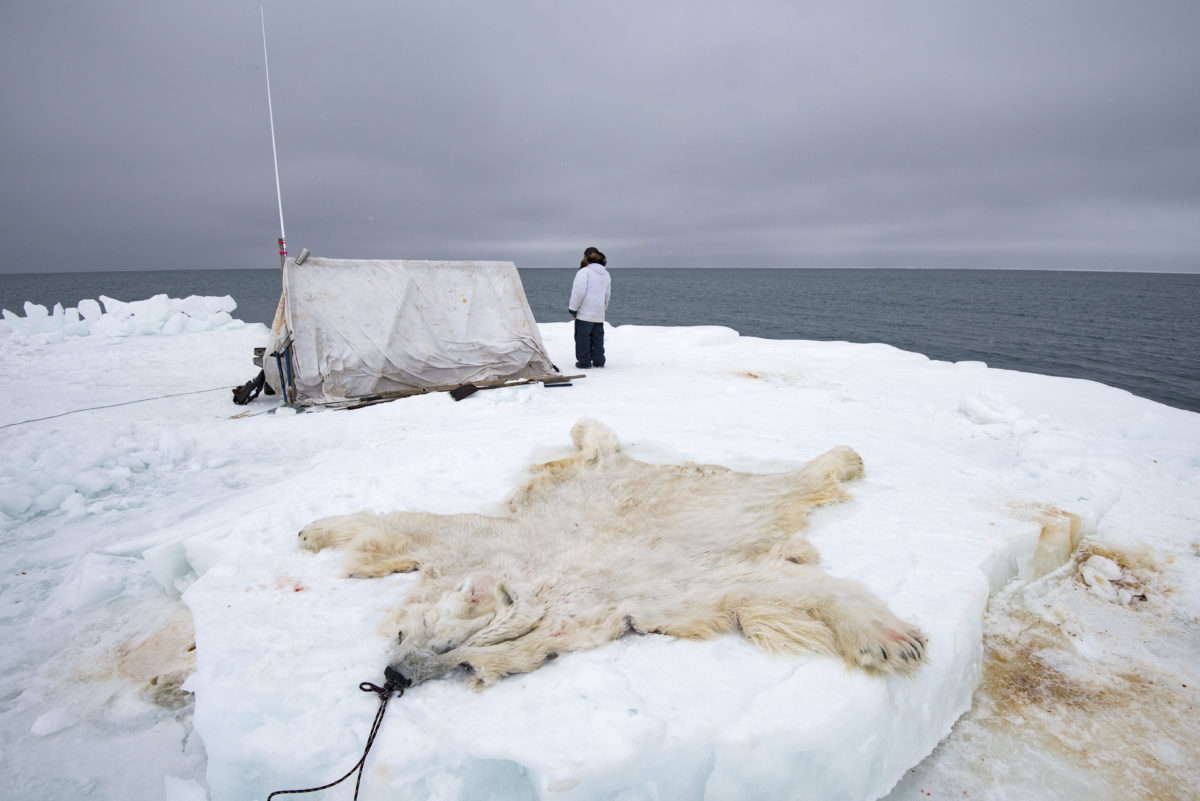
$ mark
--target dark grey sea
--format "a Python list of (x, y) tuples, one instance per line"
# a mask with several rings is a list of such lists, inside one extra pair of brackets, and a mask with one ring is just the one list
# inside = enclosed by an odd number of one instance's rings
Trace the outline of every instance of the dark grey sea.
[[(1200, 275), (1097, 272), (822, 269), (614, 269), (609, 321), (615, 325), (724, 325), (754, 337), (886, 343), (940, 360), (978, 360), (995, 367), (1099, 381), (1172, 406), (1200, 412)], [(74, 306), (81, 299), (105, 295), (130, 302), (162, 293), (175, 297), (230, 294), (238, 303), (240, 319), (270, 324), (279, 294), (278, 270), (168, 271), (0, 275), (0, 306), (23, 315), (22, 302)], [(534, 316), (540, 322), (567, 321), (566, 305), (574, 268), (520, 270)]]

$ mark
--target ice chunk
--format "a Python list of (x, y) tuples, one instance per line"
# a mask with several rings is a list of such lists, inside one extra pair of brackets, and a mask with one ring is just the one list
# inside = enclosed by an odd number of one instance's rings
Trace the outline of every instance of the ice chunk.
[(51, 333), (61, 330), (64, 321), (62, 307), (56, 304), (53, 315), (45, 306), (26, 301), (24, 304), (25, 318), (20, 318), (5, 311), (5, 318), (9, 321), (14, 333), (29, 334), (40, 334)]
[(1085, 562), (1085, 566), (1092, 571), (1110, 581), (1117, 581), (1121, 579), (1123, 575), (1122, 569), (1116, 562), (1109, 558), (1098, 554), (1094, 554)]
[(91, 332), (91, 328), (90, 323), (82, 319), (79, 312), (76, 308), (70, 308), (67, 311), (62, 329), (62, 333), (66, 336), (88, 336)]
[(210, 329), (220, 328), (226, 326), (234, 320), (228, 312), (223, 311), (219, 311), (210, 316)]
[(91, 335), (105, 337), (118, 337), (126, 335), (127, 331), (123, 320), (115, 316), (105, 313), (91, 325)]
[[(164, 319), (169, 312), (169, 308), (162, 308), (157, 305), (151, 305), (142, 309), (136, 309), (131, 321), (134, 327), (132, 332), (138, 335), (150, 335), (162, 332)], [(167, 297), (161, 296), (165, 302)], [(147, 300), (141, 303), (149, 303)]]
[(65, 500), (75, 491), (75, 487), (67, 484), (58, 484), (50, 487), (36, 497), (32, 504), (35, 511), (45, 512), (58, 509)]
[(1097, 554), (1092, 556), (1080, 566), (1079, 571), (1084, 582), (1093, 593), (1107, 601), (1127, 603), (1131, 600), (1132, 595), (1128, 590), (1119, 587), (1114, 584), (1123, 578), (1123, 571), (1114, 561), (1106, 557)]
[(133, 314), (130, 304), (107, 296), (101, 295), (99, 301), (104, 307), (105, 314), (110, 316), (116, 320), (122, 320), (127, 318)]
[(47, 319), (50, 313), (45, 306), (26, 301), (23, 308), (24, 308), (26, 319), (31, 321)]
[(73, 726), (79, 722), (79, 718), (65, 708), (57, 708), (38, 717), (31, 727), (30, 732), (35, 737), (45, 737)]
[(77, 307), (80, 315), (88, 322), (93, 322), (99, 319), (103, 312), (99, 303), (93, 299), (84, 299), (79, 301)]
[(12, 516), (16, 516), (26, 511), (33, 502), (32, 498), (25, 490), (12, 486), (0, 486), (0, 511)]
[(202, 297), (193, 295), (185, 299), (180, 302), (180, 311), (189, 317), (195, 319), (201, 319), (210, 315), (210, 309), (207, 299)]
[(84, 496), (94, 496), (112, 487), (113, 480), (107, 472), (102, 470), (93, 468), (79, 473), (74, 477), (73, 482), (76, 490)]
[(132, 302), (130, 306), (133, 316), (137, 318), (140, 326), (157, 330), (172, 312), (172, 304), (170, 298), (165, 294), (158, 294), (148, 299)]
[(183, 332), (188, 318), (183, 312), (177, 312), (170, 316), (160, 331), (164, 335), (172, 336), (177, 335)]
[(182, 544), (178, 542), (170, 542), (150, 548), (143, 552), (142, 557), (154, 578), (169, 594), (178, 597), (181, 592), (181, 586), (194, 572)]
[(81, 562), (75, 605), (76, 609), (102, 602), (121, 594), (125, 587), (127, 570), (121, 560), (88, 554)]
[(231, 312), (235, 310), (237, 305), (233, 298), (229, 295), (218, 297), (194, 296), (194, 295), (180, 301), (180, 310), (193, 319), (203, 319), (220, 312)]

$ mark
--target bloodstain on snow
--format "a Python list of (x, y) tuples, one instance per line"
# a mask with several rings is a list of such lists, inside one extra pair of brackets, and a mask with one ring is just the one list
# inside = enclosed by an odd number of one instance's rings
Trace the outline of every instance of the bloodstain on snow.
[(300, 592), (309, 589), (300, 579), (287, 575), (276, 576), (273, 587), (277, 590), (289, 590), (295, 592)]

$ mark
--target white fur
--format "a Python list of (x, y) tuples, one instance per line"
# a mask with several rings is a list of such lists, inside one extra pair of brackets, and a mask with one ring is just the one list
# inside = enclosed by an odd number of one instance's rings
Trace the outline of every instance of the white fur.
[(531, 671), (556, 654), (599, 646), (631, 630), (702, 639), (738, 630), (758, 646), (775, 653), (823, 652), (873, 673), (908, 673), (923, 659), (925, 639), (920, 631), (896, 618), (879, 599), (855, 582), (832, 577), (816, 566), (817, 551), (801, 537), (810, 509), (847, 498), (841, 482), (863, 475), (862, 459), (850, 447), (837, 447), (790, 473), (763, 475), (737, 472), (715, 465), (649, 465), (622, 454), (616, 434), (599, 423), (584, 418), (571, 431), (579, 455), (533, 467), (531, 479), (510, 496), (508, 517), (370, 511), (318, 520), (299, 533), (301, 546), (313, 551), (336, 546), (351, 551), (347, 574), (367, 578), (420, 569), (422, 579), (395, 615), (400, 641), (391, 665), (415, 683), (439, 676), (463, 664), (473, 670), (479, 687), (508, 674)]

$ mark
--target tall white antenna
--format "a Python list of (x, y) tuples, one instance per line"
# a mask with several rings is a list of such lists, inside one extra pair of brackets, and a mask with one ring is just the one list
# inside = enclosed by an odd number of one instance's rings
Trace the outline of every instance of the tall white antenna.
[(264, 65), (267, 84), (268, 104), (277, 193), (280, 221), (279, 253), (282, 267), (287, 255), (286, 240), (282, 204), (278, 162), (269, 77), (269, 67), (267, 49), (267, 41), (265, 27), (265, 12), (264, 7), (260, 5), (260, 15), (262, 22), (262, 31), (264, 51)]

